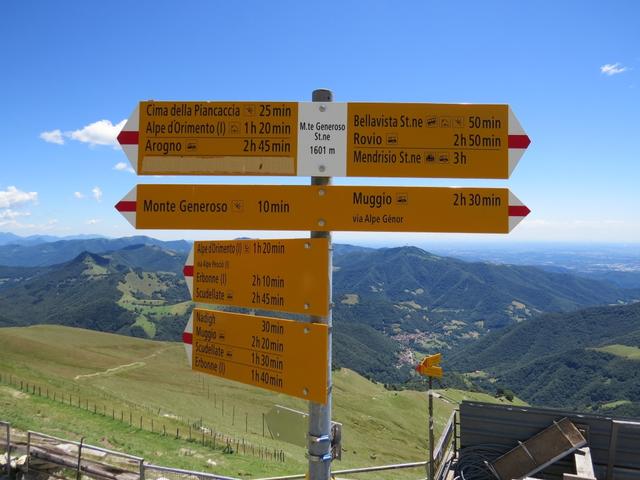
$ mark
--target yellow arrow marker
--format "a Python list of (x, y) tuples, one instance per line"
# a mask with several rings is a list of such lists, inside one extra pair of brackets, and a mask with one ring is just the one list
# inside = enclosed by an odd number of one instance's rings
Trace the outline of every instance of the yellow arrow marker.
[(417, 370), (422, 376), (428, 376), (433, 377), (442, 378), (443, 374), (443, 369), (440, 367), (425, 367), (419, 366)]
[(441, 359), (441, 353), (430, 355), (431, 356), (426, 356), (416, 368), (416, 371), (423, 376), (437, 377), (440, 378), (443, 376), (443, 369), (439, 366)]

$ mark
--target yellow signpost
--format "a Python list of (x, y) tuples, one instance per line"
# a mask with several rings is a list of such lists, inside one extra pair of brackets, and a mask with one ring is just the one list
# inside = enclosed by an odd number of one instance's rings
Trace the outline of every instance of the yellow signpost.
[(287, 230), (418, 232), (507, 233), (530, 211), (504, 188), (389, 187), (236, 185), (139, 185), (116, 206), (138, 229)]
[(193, 370), (323, 404), (327, 403), (327, 373), (325, 368), (314, 368), (311, 373), (306, 366), (326, 365), (328, 348), (328, 325), (300, 322), (275, 318), (201, 309), (195, 308), (183, 335), (183, 341), (191, 358)]
[(434, 377), (442, 378), (443, 374), (443, 369), (439, 366), (441, 361), (441, 353), (427, 356), (416, 366), (416, 370), (420, 375), (428, 377), (428, 407), (429, 429), (429, 454), (428, 475), (428, 479), (431, 480), (434, 478), (435, 465), (434, 454), (434, 429), (433, 406), (433, 399), (432, 382)]
[[(508, 105), (385, 103), (333, 103), (330, 90), (315, 90), (312, 102), (140, 102), (117, 138), (136, 172), (142, 175), (246, 175), (311, 176), (311, 185), (137, 185), (115, 207), (137, 229), (278, 230), (310, 231), (312, 239), (284, 240), (248, 240), (196, 242), (183, 271), (195, 302), (308, 314), (312, 323), (194, 308), (182, 338), (194, 370), (311, 401), (307, 432), (310, 478), (328, 480), (331, 461), (331, 376), (330, 241), (331, 231), (509, 233), (530, 211), (507, 188), (331, 186), (329, 177), (508, 178), (531, 142)], [(434, 479), (432, 377), (442, 377), (441, 355), (427, 356), (415, 369), (429, 380), (429, 478)]]
[(185, 280), (195, 302), (224, 305), (316, 315), (328, 315), (328, 239), (295, 239), (279, 240), (265, 239), (260, 240), (208, 241), (196, 241), (184, 267)]

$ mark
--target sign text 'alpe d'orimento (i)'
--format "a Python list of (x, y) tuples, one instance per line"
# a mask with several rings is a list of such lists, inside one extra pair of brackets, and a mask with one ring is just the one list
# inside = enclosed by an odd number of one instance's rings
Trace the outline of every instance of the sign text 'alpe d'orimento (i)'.
[(508, 105), (477, 104), (272, 102), (184, 102), (148, 101), (139, 103), (117, 138), (136, 172), (142, 175), (253, 175), (365, 177), (465, 178), (508, 178), (531, 141)]

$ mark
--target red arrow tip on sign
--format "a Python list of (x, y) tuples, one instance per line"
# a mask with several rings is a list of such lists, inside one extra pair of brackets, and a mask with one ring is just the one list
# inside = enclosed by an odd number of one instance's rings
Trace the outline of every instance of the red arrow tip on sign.
[(511, 205), (510, 204), (508, 213), (510, 217), (526, 217), (531, 211), (527, 206), (523, 205)]
[(184, 275), (189, 277), (193, 277), (194, 269), (193, 265), (185, 265), (183, 268), (183, 273)]
[(530, 138), (525, 134), (520, 135), (508, 135), (508, 148), (515, 149), (527, 149), (531, 142)]
[(509, 232), (522, 221), (525, 217), (531, 213), (531, 210), (521, 202), (514, 195), (510, 193), (510, 204), (508, 208), (509, 222)]
[(115, 205), (115, 209), (120, 212), (122, 213), (127, 212), (136, 212), (136, 202), (134, 201), (120, 201)]
[(117, 139), (120, 145), (138, 145), (138, 141), (139, 133), (138, 131), (127, 131), (123, 130), (118, 134)]

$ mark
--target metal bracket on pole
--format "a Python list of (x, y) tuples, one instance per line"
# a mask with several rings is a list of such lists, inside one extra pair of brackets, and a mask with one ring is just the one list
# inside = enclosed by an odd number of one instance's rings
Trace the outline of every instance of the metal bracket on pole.
[(309, 434), (308, 436), (309, 440), (313, 443), (328, 442), (331, 440), (329, 435), (316, 436)]
[(309, 459), (310, 462), (314, 462), (315, 463), (331, 461), (332, 459), (332, 455), (333, 454), (329, 453), (321, 456), (313, 455), (308, 455)]

